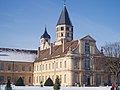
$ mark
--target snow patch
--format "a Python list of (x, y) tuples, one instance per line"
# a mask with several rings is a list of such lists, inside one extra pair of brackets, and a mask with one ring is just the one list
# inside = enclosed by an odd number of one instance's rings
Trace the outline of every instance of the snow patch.
[[(12, 89), (15, 90), (53, 90), (53, 87), (47, 87), (33, 86), (16, 86), (12, 85)], [(61, 89), (59, 90), (110, 90), (111, 87), (61, 87)], [(5, 85), (0, 87), (2, 88), (0, 89), (5, 90)]]
[(36, 57), (36, 54), (33, 54), (32, 52), (32, 54), (28, 52), (24, 52), (10, 51), (3, 51), (1, 52), (0, 53), (0, 60), (3, 61), (10, 61), (23, 62), (34, 62)]

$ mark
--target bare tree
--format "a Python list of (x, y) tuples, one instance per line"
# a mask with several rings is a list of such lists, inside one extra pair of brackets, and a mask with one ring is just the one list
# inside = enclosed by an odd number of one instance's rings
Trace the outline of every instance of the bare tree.
[(120, 73), (120, 42), (115, 42), (117, 43), (106, 43), (106, 45), (102, 47), (104, 52), (104, 56), (102, 58), (102, 67), (104, 68), (105, 72), (110, 73), (113, 75), (114, 75), (114, 82), (117, 82), (118, 81), (118, 77)]

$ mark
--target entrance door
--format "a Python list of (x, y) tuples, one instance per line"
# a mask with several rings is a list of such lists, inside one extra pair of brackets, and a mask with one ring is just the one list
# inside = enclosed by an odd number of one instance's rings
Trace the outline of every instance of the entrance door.
[(88, 77), (87, 80), (87, 85), (90, 86), (90, 77)]
[(90, 76), (88, 75), (86, 75), (85, 80), (86, 83), (85, 84), (86, 86), (90, 86)]

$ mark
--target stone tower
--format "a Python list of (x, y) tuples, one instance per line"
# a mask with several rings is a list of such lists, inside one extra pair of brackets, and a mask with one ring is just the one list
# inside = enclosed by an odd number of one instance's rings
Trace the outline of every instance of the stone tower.
[(46, 49), (50, 47), (50, 41), (51, 37), (50, 36), (47, 32), (46, 26), (45, 29), (44, 33), (40, 38), (40, 50), (42, 50)]
[(64, 7), (59, 18), (58, 22), (56, 26), (56, 40), (55, 45), (59, 45), (63, 43), (63, 40), (65, 40), (65, 42), (69, 42), (73, 40), (73, 26), (70, 20), (69, 15), (65, 4)]

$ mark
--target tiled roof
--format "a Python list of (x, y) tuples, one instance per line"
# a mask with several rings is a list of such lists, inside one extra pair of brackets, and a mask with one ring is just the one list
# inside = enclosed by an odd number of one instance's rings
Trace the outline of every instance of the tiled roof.
[(68, 25), (72, 26), (72, 24), (70, 20), (68, 12), (66, 6), (64, 6), (64, 7), (59, 18), (57, 25), (65, 25), (63, 24)]
[(50, 48), (40, 51), (39, 55), (40, 53), (40, 56), (37, 60), (36, 58), (36, 62), (43, 60), (44, 60), (48, 59), (46, 60), (59, 56), (64, 56), (66, 53), (67, 55), (67, 53), (69, 50), (69, 48), (72, 48), (72, 50), (76, 48), (78, 44), (78, 40), (74, 40), (76, 41), (67, 42), (65, 45), (65, 51), (64, 52), (62, 51), (63, 49), (62, 50), (63, 46), (62, 45), (54, 46), (52, 48), (52, 52), (50, 55)]

